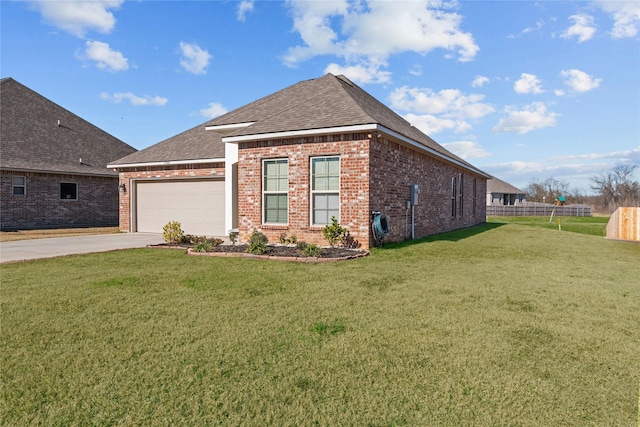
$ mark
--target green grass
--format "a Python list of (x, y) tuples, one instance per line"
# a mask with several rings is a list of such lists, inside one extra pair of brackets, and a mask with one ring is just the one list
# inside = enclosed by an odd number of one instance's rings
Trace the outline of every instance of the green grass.
[(640, 245), (516, 224), (489, 223), (483, 226), (374, 250), (371, 256), (347, 262), (314, 265), (249, 259), (189, 257), (179, 250), (140, 249), (2, 265), (0, 303), (2, 392), (0, 424), (4, 426), (50, 425), (238, 425), (486, 426), (637, 425), (640, 376), (640, 285)]
[(487, 222), (491, 223), (510, 224), (517, 224), (538, 227), (553, 230), (570, 232), (598, 236), (605, 236), (606, 227), (610, 217), (599, 216), (589, 217), (575, 217), (567, 216), (560, 217), (556, 216), (550, 217), (537, 216), (527, 217), (520, 217), (516, 216), (502, 217), (493, 216), (487, 218)]

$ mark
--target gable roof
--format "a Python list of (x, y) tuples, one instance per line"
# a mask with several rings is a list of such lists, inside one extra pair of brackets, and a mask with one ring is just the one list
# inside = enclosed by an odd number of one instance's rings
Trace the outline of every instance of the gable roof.
[(487, 181), (487, 193), (517, 194), (526, 194), (525, 192), (512, 185), (497, 178), (493, 177)]
[(0, 81), (0, 130), (2, 153), (0, 161), (0, 169), (22, 171), (114, 176), (115, 172), (106, 168), (109, 162), (137, 151), (132, 147), (11, 78), (5, 78)]
[(224, 143), (267, 139), (290, 136), (360, 131), (365, 132), (385, 132), (420, 150), (425, 151), (489, 178), (487, 174), (447, 150), (382, 103), (343, 76), (328, 74), (321, 77), (300, 82), (243, 106), (137, 153), (112, 163), (109, 167), (115, 167), (146, 162), (176, 161), (188, 159), (224, 158)]

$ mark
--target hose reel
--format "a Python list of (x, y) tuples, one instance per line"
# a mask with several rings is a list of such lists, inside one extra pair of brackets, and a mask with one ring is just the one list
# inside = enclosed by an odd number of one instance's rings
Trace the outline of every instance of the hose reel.
[(389, 231), (388, 226), (388, 222), (386, 216), (379, 211), (372, 211), (372, 226), (371, 224), (372, 232), (373, 242), (376, 247), (382, 246), (383, 242)]

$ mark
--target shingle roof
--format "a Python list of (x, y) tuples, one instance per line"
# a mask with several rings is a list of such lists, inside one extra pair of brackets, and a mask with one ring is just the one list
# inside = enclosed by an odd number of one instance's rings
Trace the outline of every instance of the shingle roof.
[(501, 180), (497, 178), (493, 177), (487, 181), (487, 192), (490, 193), (515, 194), (526, 194), (525, 192), (512, 185)]
[(220, 134), (205, 129), (205, 125), (202, 124), (140, 151), (133, 153), (110, 164), (112, 166), (145, 163), (208, 159), (213, 159), (224, 158), (225, 153), (224, 146)]
[[(464, 166), (479, 172), (478, 169), (447, 150), (369, 94), (343, 76), (327, 74), (319, 78), (303, 81), (264, 97), (209, 121), (201, 125), (112, 163), (112, 167), (119, 165), (148, 162), (194, 159), (202, 159), (224, 157), (224, 137), (266, 136), (276, 133), (292, 131), (300, 132), (361, 125), (379, 125)], [(211, 127), (246, 124), (223, 137), (214, 130), (205, 131), (205, 127)]]
[(0, 169), (11, 170), (113, 176), (115, 172), (106, 168), (109, 162), (134, 152), (134, 148), (44, 97), (11, 78), (5, 78), (0, 81), (0, 128), (1, 148)]

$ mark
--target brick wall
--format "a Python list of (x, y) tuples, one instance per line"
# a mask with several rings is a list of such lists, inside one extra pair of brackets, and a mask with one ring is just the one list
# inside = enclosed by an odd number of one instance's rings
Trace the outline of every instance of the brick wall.
[(207, 163), (209, 164), (189, 165), (176, 165), (145, 167), (141, 167), (122, 169), (119, 175), (119, 184), (125, 184), (126, 192), (121, 192), (119, 199), (119, 230), (126, 232), (131, 232), (131, 199), (132, 195), (131, 188), (133, 180), (142, 179), (148, 180), (157, 179), (182, 178), (199, 177), (224, 177), (225, 173), (225, 167), (224, 163)]
[[(118, 177), (108, 177), (52, 174), (25, 172), (1, 171), (1, 201), (0, 224), (3, 229), (21, 229), (55, 227), (116, 226), (118, 222)], [(60, 200), (60, 186), (61, 182), (77, 184), (77, 200)], [(21, 176), (26, 177), (26, 196), (13, 196), (12, 191), (12, 176)]]
[[(385, 241), (402, 241), (411, 237), (411, 210), (406, 208), (406, 201), (410, 200), (410, 184), (418, 184), (420, 190), (418, 201), (414, 208), (414, 236), (418, 238), (484, 223), (486, 218), (485, 209), (486, 179), (457, 166), (416, 151), (384, 138), (371, 141), (371, 177), (370, 206), (371, 210), (378, 210), (387, 216), (389, 227), (389, 234)], [(463, 211), (461, 217), (456, 206), (456, 215), (452, 217), (451, 200), (451, 178), (458, 179), (460, 172), (463, 176)], [(473, 191), (474, 177), (476, 182), (474, 200)]]
[[(310, 158), (315, 156), (340, 155), (340, 223), (347, 228), (363, 249), (371, 246), (370, 227), (372, 210), (379, 210), (387, 216), (390, 231), (386, 241), (402, 241), (411, 237), (411, 211), (406, 208), (410, 184), (418, 184), (421, 190), (414, 214), (415, 238), (467, 227), (485, 222), (485, 208), (486, 180), (461, 168), (383, 138), (369, 141), (367, 133), (241, 143), (239, 147), (239, 221), (240, 241), (246, 242), (253, 231), (262, 231), (273, 243), (283, 232), (288, 236), (294, 235), (301, 241), (326, 245), (321, 227), (310, 227)], [(289, 224), (275, 226), (262, 224), (262, 159), (288, 158), (289, 164)], [(463, 173), (463, 213), (451, 216), (451, 178), (457, 177)], [(474, 200), (473, 193), (474, 177), (476, 182)]]
[[(268, 237), (270, 242), (278, 242), (280, 234), (284, 233), (289, 237), (295, 235), (299, 241), (321, 245), (327, 244), (322, 232), (322, 226), (311, 226), (310, 211), (310, 157), (336, 155), (340, 157), (340, 224), (348, 228), (353, 238), (360, 242), (364, 248), (368, 248), (368, 211), (369, 189), (368, 174), (369, 166), (368, 141), (365, 134), (353, 134), (351, 135), (331, 135), (304, 138), (242, 143), (239, 145), (238, 182), (239, 241), (246, 242), (253, 231), (261, 231)], [(288, 158), (289, 196), (288, 225), (262, 225), (262, 160), (274, 158)]]

